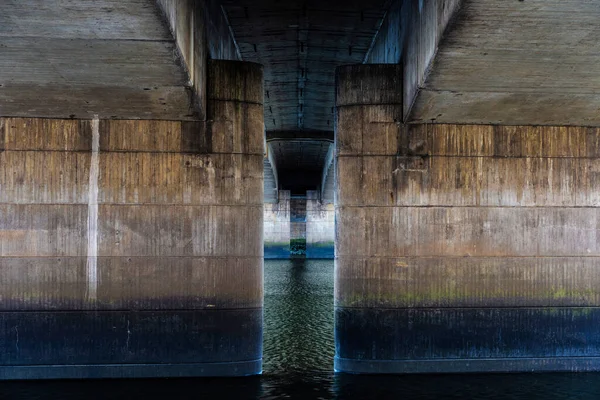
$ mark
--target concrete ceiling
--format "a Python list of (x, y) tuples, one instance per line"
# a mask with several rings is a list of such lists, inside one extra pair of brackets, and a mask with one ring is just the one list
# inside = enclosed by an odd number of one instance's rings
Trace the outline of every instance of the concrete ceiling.
[(273, 151), (279, 180), (279, 188), (285, 190), (290, 190), (294, 193), (303, 193), (307, 190), (320, 190), (322, 176), (329, 149), (332, 144), (331, 140), (295, 139), (285, 139), (279, 140), (275, 139), (268, 142), (271, 150)]
[(190, 119), (192, 115), (188, 78), (177, 60), (173, 38), (154, 1), (144, 0), (96, 0), (92, 1), (70, 0), (43, 1), (37, 0), (0, 0), (0, 116), (27, 116), (88, 118), (95, 114), (107, 118), (133, 118)]
[(224, 0), (222, 3), (226, 11), (243, 59), (263, 64), (265, 68), (265, 124), (267, 131), (305, 130), (324, 131), (333, 131), (334, 79), (335, 68), (340, 65), (362, 63), (388, 7), (388, 0), (318, 0)]
[(317, 171), (321, 172), (329, 149), (330, 141), (322, 140), (273, 140), (269, 142), (277, 160), (277, 170), (280, 171), (286, 169), (292, 170), (313, 171)]
[(418, 96), (410, 117), (411, 122), (432, 121), (444, 123), (538, 124), (600, 126), (600, 0), (465, 0), (460, 14), (441, 44), (425, 84)]

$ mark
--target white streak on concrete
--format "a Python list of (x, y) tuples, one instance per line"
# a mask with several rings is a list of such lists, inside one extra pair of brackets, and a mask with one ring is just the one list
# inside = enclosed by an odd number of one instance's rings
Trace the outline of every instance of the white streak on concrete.
[(99, 169), (99, 119), (95, 115), (91, 123), (92, 131), (92, 152), (90, 170), (88, 200), (88, 218), (87, 231), (88, 235), (87, 264), (88, 295), (88, 299), (95, 301), (97, 297), (98, 276), (97, 269), (98, 243), (98, 191)]

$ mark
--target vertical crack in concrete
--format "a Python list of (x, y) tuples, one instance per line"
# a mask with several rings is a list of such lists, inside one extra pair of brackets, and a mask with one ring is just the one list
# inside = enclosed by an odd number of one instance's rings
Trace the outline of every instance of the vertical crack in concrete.
[(99, 118), (95, 115), (91, 123), (92, 131), (92, 151), (88, 191), (88, 213), (87, 236), (88, 240), (87, 259), (88, 300), (95, 301), (97, 297), (97, 287), (98, 283), (97, 268), (98, 238), (98, 190), (99, 168)]

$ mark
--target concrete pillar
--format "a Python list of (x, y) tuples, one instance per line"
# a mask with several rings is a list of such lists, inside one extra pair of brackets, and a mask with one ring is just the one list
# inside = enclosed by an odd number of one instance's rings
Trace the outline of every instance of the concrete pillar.
[(307, 191), (306, 210), (306, 258), (319, 259), (332, 259), (334, 255), (334, 238), (335, 212), (333, 203), (323, 203), (319, 198), (319, 191)]
[(292, 197), (290, 201), (290, 258), (306, 258), (306, 218), (307, 210), (306, 208), (307, 204), (305, 196), (300, 197)]
[(262, 183), (263, 153), (262, 66), (237, 62), (213, 62), (209, 63), (208, 122), (189, 122), (149, 120), (67, 120), (0, 118), (0, 331), (0, 379), (45, 378), (243, 375), (261, 372), (262, 329), (263, 203)]
[(265, 258), (274, 259), (290, 259), (290, 191), (279, 191), (278, 199), (278, 203), (265, 203), (264, 220), (264, 252)]
[(336, 370), (367, 373), (593, 370), (600, 368), (600, 302), (599, 245), (600, 221), (597, 192), (600, 149), (600, 131), (596, 128), (572, 127), (435, 125), (395, 126), (394, 121), (401, 115), (399, 101), (390, 95), (397, 92), (398, 66), (365, 65), (338, 69), (337, 116), (337, 231), (335, 299), (336, 305)]

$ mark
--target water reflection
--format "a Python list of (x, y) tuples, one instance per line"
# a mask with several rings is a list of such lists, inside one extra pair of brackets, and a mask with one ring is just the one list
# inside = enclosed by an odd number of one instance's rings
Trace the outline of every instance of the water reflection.
[(591, 400), (600, 397), (600, 373), (549, 374), (439, 375), (383, 376), (363, 376), (332, 373), (333, 353), (333, 261), (298, 260), (282, 261), (269, 260), (265, 262), (265, 301), (264, 376), (230, 379), (179, 379), (29, 382), (0, 382), (0, 399), (37, 399), (41, 400), (70, 399), (191, 399), (388, 399), (501, 399)]
[(170, 399), (301, 399), (432, 399), (500, 399), (591, 400), (600, 397), (600, 375), (596, 373), (548, 374), (530, 374), (407, 376), (356, 376), (352, 375), (308, 372), (304, 375), (274, 375), (259, 377), (228, 379), (165, 379), (143, 380), (5, 382), (0, 384), (0, 399), (37, 399), (42, 400), (69, 399)]
[(530, 399), (560, 400), (573, 399), (588, 400), (597, 399), (600, 394), (600, 374), (594, 373), (555, 373), (535, 374), (482, 374), (460, 375), (422, 375), (400, 376), (358, 376), (339, 374), (335, 376), (332, 392), (332, 398), (341, 399), (371, 399), (380, 398), (425, 399), (493, 399), (503, 400)]
[(333, 367), (334, 346), (333, 327), (333, 262), (329, 260), (265, 260), (265, 290), (264, 363), (263, 372), (264, 376), (281, 375), (321, 371), (330, 372)]

